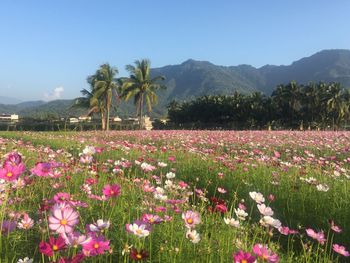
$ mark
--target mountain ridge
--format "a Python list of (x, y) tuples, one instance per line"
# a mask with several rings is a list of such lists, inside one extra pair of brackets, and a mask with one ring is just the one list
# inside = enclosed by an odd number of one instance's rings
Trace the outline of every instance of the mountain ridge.
[[(270, 95), (277, 85), (285, 84), (293, 80), (302, 84), (306, 84), (311, 81), (316, 82), (322, 81), (327, 82), (340, 82), (345, 88), (350, 88), (350, 50), (346, 49), (327, 49), (295, 61), (288, 65), (271, 65), (267, 64), (259, 68), (246, 64), (242, 64), (235, 66), (224, 66), (216, 65), (208, 61), (204, 61), (189, 59), (179, 64), (160, 67), (151, 69), (151, 76), (162, 75), (166, 77), (165, 85), (168, 87), (165, 91), (159, 91), (159, 104), (154, 107), (155, 115), (162, 116), (165, 114), (167, 104), (173, 99), (182, 100), (188, 100), (199, 96), (208, 95), (229, 95), (236, 91), (244, 93), (249, 93), (257, 91)], [(45, 102), (41, 101), (31, 102), (25, 102), (14, 105), (0, 105), (0, 113), (11, 113), (16, 112), (24, 115), (33, 114), (38, 114), (42, 111), (63, 113), (68, 114), (76, 112), (67, 109), (69, 102), (62, 100), (57, 102)], [(120, 110), (126, 114), (134, 114), (130, 103), (124, 103)], [(76, 113), (83, 112), (78, 110)]]

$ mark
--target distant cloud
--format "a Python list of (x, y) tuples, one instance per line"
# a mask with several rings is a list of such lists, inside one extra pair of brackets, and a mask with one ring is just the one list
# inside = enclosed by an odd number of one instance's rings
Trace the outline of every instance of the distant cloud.
[(53, 90), (54, 91), (50, 93), (46, 92), (44, 94), (44, 100), (47, 101), (56, 100), (61, 98), (64, 91), (64, 88), (60, 86), (61, 87), (57, 87)]

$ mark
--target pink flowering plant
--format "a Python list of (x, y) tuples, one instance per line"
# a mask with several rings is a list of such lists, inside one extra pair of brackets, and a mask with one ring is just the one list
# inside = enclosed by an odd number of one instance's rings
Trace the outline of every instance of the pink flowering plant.
[(350, 132), (238, 131), (113, 131), (102, 133), (96, 131), (56, 133), (16, 132), (0, 132), (0, 262), (134, 262), (276, 262), (346, 262), (350, 257), (350, 222), (348, 190), (350, 186)]

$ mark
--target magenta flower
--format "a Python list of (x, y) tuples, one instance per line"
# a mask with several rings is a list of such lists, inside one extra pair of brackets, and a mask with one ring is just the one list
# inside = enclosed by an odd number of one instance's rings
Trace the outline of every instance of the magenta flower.
[(324, 244), (326, 240), (324, 236), (324, 232), (323, 231), (317, 232), (316, 233), (313, 229), (309, 228), (310, 229), (306, 229), (306, 232), (308, 236), (316, 240), (321, 244), (323, 245)]
[(104, 186), (103, 190), (103, 194), (108, 198), (114, 197), (118, 197), (120, 195), (121, 191), (121, 187), (117, 184), (110, 185), (108, 184)]
[(270, 263), (275, 263), (279, 262), (279, 258), (277, 254), (273, 253), (271, 250), (270, 251), (266, 245), (259, 244), (255, 244), (253, 248), (253, 253), (261, 259)]
[(53, 200), (57, 203), (64, 203), (70, 200), (70, 195), (69, 193), (59, 192), (61, 193), (56, 193), (58, 194), (54, 195)]
[(41, 241), (39, 245), (39, 249), (40, 253), (44, 254), (48, 256), (53, 256), (53, 253), (64, 249), (66, 244), (65, 243), (64, 239), (60, 236), (56, 239), (54, 237), (50, 237), (48, 242)]
[(58, 233), (69, 233), (73, 232), (73, 228), (79, 221), (79, 214), (72, 209), (73, 208), (67, 207), (61, 208), (57, 206), (56, 205), (53, 209), (51, 216), (49, 218), (49, 228), (54, 231)]
[(4, 179), (6, 181), (14, 181), (18, 179), (20, 175), (24, 172), (25, 168), (23, 164), (15, 165), (15, 166), (8, 164), (4, 164), (4, 165), (0, 170), (0, 179)]
[(83, 252), (85, 256), (94, 256), (102, 254), (104, 254), (104, 252), (110, 249), (109, 242), (110, 244), (110, 241), (105, 239), (103, 236), (99, 236), (97, 237), (92, 237), (90, 241), (84, 244), (83, 245)]
[(54, 163), (50, 162), (39, 162), (39, 164), (38, 162), (32, 170), (31, 168), (31, 172), (36, 175), (41, 177), (45, 177), (50, 176), (53, 171), (51, 170), (55, 167)]
[(200, 214), (198, 212), (194, 212), (190, 210), (182, 214), (182, 218), (184, 221), (187, 228), (193, 228), (198, 224), (201, 222)]
[(350, 254), (346, 249), (345, 247), (337, 244), (333, 244), (333, 250), (337, 253), (346, 257), (349, 257), (350, 255)]
[(256, 258), (249, 253), (250, 252), (245, 252), (241, 250), (233, 255), (233, 257), (234, 263), (254, 263), (256, 259)]

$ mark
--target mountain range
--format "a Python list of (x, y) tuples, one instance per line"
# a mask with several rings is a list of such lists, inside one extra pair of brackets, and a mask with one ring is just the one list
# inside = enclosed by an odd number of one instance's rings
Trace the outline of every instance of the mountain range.
[[(226, 66), (218, 66), (206, 61), (198, 61), (190, 59), (178, 65), (170, 65), (158, 68), (154, 68), (150, 71), (152, 75), (163, 75), (166, 79), (165, 83), (167, 89), (159, 92), (159, 103), (154, 109), (154, 115), (159, 116), (166, 115), (166, 106), (172, 99), (185, 100), (205, 95), (224, 94), (231, 94), (236, 90), (243, 93), (249, 93), (257, 91), (270, 95), (277, 85), (287, 83), (294, 80), (299, 83), (306, 84), (311, 81), (316, 82), (322, 81), (327, 82), (340, 82), (345, 88), (350, 88), (350, 50), (338, 49), (333, 50), (324, 50), (310, 56), (296, 61), (289, 65), (266, 65), (260, 68), (256, 68), (250, 65)], [(0, 104), (0, 113), (17, 113), (24, 116), (34, 116), (47, 112), (60, 115), (76, 114), (80, 114), (85, 111), (79, 110), (70, 110), (73, 100), (59, 100), (57, 101), (45, 102), (41, 101), (33, 102), (24, 102), (13, 105), (6, 105)], [(130, 103), (126, 104), (124, 103), (119, 111), (121, 115), (133, 114), (134, 110)], [(4, 102), (3, 97), (0, 97), (0, 102)], [(15, 99), (10, 103), (5, 104), (11, 104)]]

